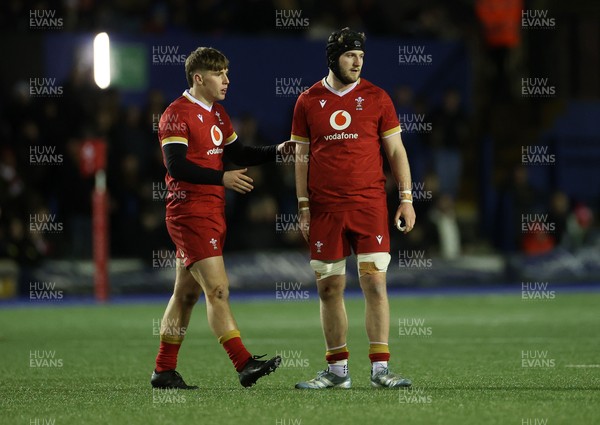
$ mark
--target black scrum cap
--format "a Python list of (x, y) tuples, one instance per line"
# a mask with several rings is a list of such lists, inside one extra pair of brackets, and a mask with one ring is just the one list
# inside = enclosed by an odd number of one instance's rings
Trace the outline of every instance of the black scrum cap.
[(328, 66), (334, 73), (337, 77), (341, 79), (339, 73), (339, 59), (342, 54), (348, 51), (357, 50), (365, 51), (365, 42), (366, 38), (364, 33), (354, 32), (347, 27), (333, 33), (329, 36), (326, 48)]

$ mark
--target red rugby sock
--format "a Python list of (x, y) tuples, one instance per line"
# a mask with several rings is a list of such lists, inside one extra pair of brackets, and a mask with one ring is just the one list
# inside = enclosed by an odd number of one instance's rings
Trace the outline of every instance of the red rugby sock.
[(252, 356), (247, 350), (242, 342), (239, 330), (233, 330), (228, 332), (219, 338), (219, 342), (222, 344), (234, 366), (236, 371), (240, 372)]
[(156, 358), (156, 372), (161, 372), (176, 369), (178, 352), (182, 344), (174, 344), (161, 341), (160, 343), (159, 352)]

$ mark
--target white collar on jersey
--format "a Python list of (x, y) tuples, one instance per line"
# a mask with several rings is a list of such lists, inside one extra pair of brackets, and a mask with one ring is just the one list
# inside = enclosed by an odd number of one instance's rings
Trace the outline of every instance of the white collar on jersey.
[(185, 97), (192, 102), (197, 104), (205, 109), (209, 112), (211, 112), (212, 108), (212, 104), (210, 107), (201, 101), (195, 98), (189, 91), (189, 89), (187, 89), (183, 92), (183, 96)]
[(343, 96), (354, 89), (359, 83), (360, 82), (360, 78), (348, 88), (346, 90), (340, 91), (337, 90), (330, 86), (330, 85), (327, 81), (327, 77), (324, 77), (322, 81), (323, 86), (333, 93), (341, 97)]

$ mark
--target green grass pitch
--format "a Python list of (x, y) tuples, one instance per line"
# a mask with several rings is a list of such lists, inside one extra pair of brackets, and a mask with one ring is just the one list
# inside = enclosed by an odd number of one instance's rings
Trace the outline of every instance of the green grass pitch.
[(255, 354), (282, 352), (285, 365), (250, 389), (242, 388), (225, 353), (208, 329), (203, 300), (197, 305), (180, 354), (178, 368), (188, 383), (200, 385), (199, 391), (153, 391), (148, 383), (159, 341), (154, 329), (167, 303), (96, 305), (4, 308), (0, 312), (0, 424), (249, 424), (300, 425), (333, 423), (350, 424), (600, 424), (600, 293), (557, 293), (554, 299), (521, 300), (521, 292), (505, 294), (450, 296), (398, 297), (390, 298), (392, 368), (413, 379), (412, 391), (370, 389), (367, 336), (363, 326), (364, 302), (362, 298), (348, 298), (350, 369), (354, 387), (349, 390), (302, 391), (293, 389), (296, 381), (309, 378), (324, 367), (324, 350), (316, 299), (297, 301), (231, 301), (246, 346)]

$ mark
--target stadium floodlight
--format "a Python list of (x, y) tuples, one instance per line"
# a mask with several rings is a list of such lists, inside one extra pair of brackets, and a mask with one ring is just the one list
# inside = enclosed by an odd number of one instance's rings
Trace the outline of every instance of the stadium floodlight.
[(110, 68), (110, 47), (109, 36), (105, 31), (96, 35), (93, 45), (94, 69), (94, 79), (97, 85), (102, 89), (107, 88), (110, 84), (111, 77)]

